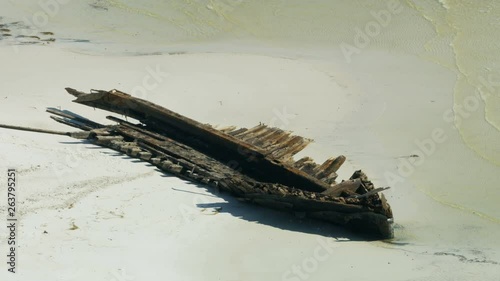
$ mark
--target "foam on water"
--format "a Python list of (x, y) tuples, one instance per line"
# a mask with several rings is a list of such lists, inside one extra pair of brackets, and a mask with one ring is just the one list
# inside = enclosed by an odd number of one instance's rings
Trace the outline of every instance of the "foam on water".
[[(463, 166), (469, 166), (469, 173), (458, 175), (447, 182), (451, 185), (447, 188), (438, 188), (428, 184), (427, 193), (438, 201), (453, 207), (475, 213), (492, 221), (498, 221), (500, 215), (497, 210), (493, 197), (497, 198), (500, 194), (496, 184), (500, 163), (500, 59), (496, 53), (499, 47), (500, 31), (500, 3), (496, 1), (457, 1), (449, 0), (437, 2), (421, 1), (410, 1), (436, 29), (436, 37), (427, 43), (426, 53), (422, 56), (457, 73), (457, 81), (454, 89), (453, 104), (453, 114), (443, 118), (454, 118), (453, 123), (464, 143), (473, 153), (464, 158)], [(423, 180), (418, 180), (422, 185), (426, 185)], [(461, 154), (467, 153), (462, 150)]]
[[(432, 2), (423, 3), (417, 0), (415, 5), (429, 21), (434, 24), (439, 35), (435, 41), (440, 41), (444, 43), (439, 47), (428, 48), (432, 53), (441, 48), (448, 50), (444, 51), (454, 57), (446, 56), (446, 62), (440, 62), (453, 70), (457, 71), (458, 79), (455, 89), (454, 99), (456, 116), (455, 122), (468, 146), (484, 158), (496, 165), (500, 165), (500, 95), (500, 60), (497, 54), (500, 36), (500, 3), (496, 1), (447, 1), (441, 0), (439, 1), (445, 9), (434, 8)], [(465, 106), (467, 113), (461, 112)], [(435, 57), (437, 62), (441, 58)], [(444, 44), (449, 44), (448, 48)]]

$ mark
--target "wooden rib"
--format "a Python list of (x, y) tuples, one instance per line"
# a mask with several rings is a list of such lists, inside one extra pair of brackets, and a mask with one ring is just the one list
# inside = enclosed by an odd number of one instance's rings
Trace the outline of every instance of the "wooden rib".
[(234, 136), (235, 136), (244, 132), (248, 130), (247, 128), (240, 128), (235, 130), (231, 132), (226, 133), (229, 135)]
[(274, 157), (278, 159), (280, 158), (284, 158), (291, 157), (299, 152), (305, 148), (309, 143), (309, 141), (301, 137), (297, 137), (297, 138), (291, 140), (287, 145), (287, 146), (273, 154)]
[(263, 136), (257, 140), (251, 143), (254, 145), (259, 147), (264, 148), (275, 143), (272, 141), (275, 140), (280, 136), (284, 134), (286, 134), (287, 133), (279, 129), (275, 129), (268, 133), (267, 135)]
[(76, 121), (89, 127), (94, 128), (102, 128), (105, 126), (103, 125), (98, 123), (90, 120), (72, 112), (68, 111), (64, 111), (54, 108), (47, 108), (46, 111), (52, 114), (69, 119), (70, 120)]
[(291, 136), (289, 132), (284, 131), (278, 128), (262, 127), (264, 126), (260, 125), (251, 129), (251, 132), (247, 132), (237, 137), (248, 143), (266, 151), (267, 155), (271, 155), (276, 159), (287, 159), (288, 162), (291, 157), (306, 147), (310, 143), (310, 139), (306, 139), (296, 136)]
[(318, 166), (319, 165), (315, 163), (312, 158), (308, 157), (304, 157), (295, 163), (294, 166), (298, 169), (307, 173), (311, 175), (314, 175), (316, 170)]
[(227, 133), (235, 130), (237, 128), (234, 126), (226, 126), (228, 127), (224, 127), (220, 129), (219, 130), (227, 134)]
[(272, 130), (272, 128), (266, 127), (252, 134), (245, 136), (247, 137), (242, 138), (242, 140), (248, 142), (246, 143), (251, 143), (256, 140), (257, 140), (261, 137), (268, 134), (270, 130), (271, 132)]
[(282, 143), (287, 141), (292, 137), (290, 133), (288, 132), (283, 132), (282, 134), (278, 135), (274, 138), (270, 140), (269, 139), (269, 144), (264, 146), (264, 150), (268, 151), (272, 151)]
[(81, 123), (80, 122), (65, 118), (62, 118), (54, 116), (50, 116), (50, 118), (60, 123), (76, 128), (80, 129), (84, 131), (89, 131), (93, 129), (93, 128)]
[(313, 161), (314, 160), (310, 157), (306, 156), (298, 160), (293, 164), (296, 168), (300, 169), (300, 168), (305, 162), (309, 161)]
[(329, 174), (337, 172), (338, 170), (345, 161), (346, 157), (342, 155), (339, 156), (330, 158), (323, 163), (318, 169), (317, 174), (317, 176), (322, 177), (328, 176)]
[(306, 156), (295, 162), (291, 164), (291, 165), (300, 170), (305, 172), (330, 185), (336, 184), (335, 180), (339, 177), (336, 172), (328, 171), (328, 173), (324, 173), (324, 169), (333, 162), (335, 158), (329, 159), (321, 166), (314, 162), (312, 158)]
[(275, 139), (273, 144), (268, 146), (263, 149), (265, 151), (266, 155), (270, 155), (275, 151), (282, 148), (284, 146), (283, 144), (289, 141), (294, 137), (290, 135), (280, 135), (276, 140)]
[(270, 152), (270, 156), (271, 155), (276, 158), (279, 158), (279, 155), (284, 155), (288, 153), (288, 151), (298, 143), (301, 143), (303, 140), (303, 138), (299, 136), (292, 136), (280, 144)]
[(261, 124), (249, 129), (241, 134), (235, 135), (235, 137), (241, 140), (242, 140), (248, 136), (256, 133), (268, 127), (267, 126), (262, 124)]

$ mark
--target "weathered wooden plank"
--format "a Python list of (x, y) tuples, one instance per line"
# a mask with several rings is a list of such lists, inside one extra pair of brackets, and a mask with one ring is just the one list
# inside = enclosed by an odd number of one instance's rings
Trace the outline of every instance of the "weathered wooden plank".
[(110, 142), (115, 140), (119, 140), (119, 141), (123, 140), (123, 136), (107, 136), (97, 135), (96, 138), (97, 142), (100, 143), (105, 143)]
[(327, 175), (338, 171), (338, 170), (345, 161), (346, 157), (342, 155), (339, 156), (330, 158), (323, 163), (318, 169), (318, 173), (323, 173), (321, 174)]
[(226, 134), (235, 130), (237, 128), (234, 126), (228, 126), (226, 127), (220, 128), (219, 130), (224, 133), (226, 133)]
[(313, 159), (309, 157), (305, 157), (299, 160), (300, 161), (295, 162), (294, 166), (300, 170), (311, 175), (315, 175), (317, 169), (319, 165), (315, 163)]
[(294, 166), (295, 167), (299, 169), (307, 162), (314, 162), (314, 160), (310, 157), (306, 156), (298, 160), (293, 164)]
[(106, 127), (103, 125), (83, 117), (72, 112), (67, 111), (63, 111), (55, 108), (47, 108), (46, 111), (52, 114), (78, 122), (87, 126), (93, 129)]
[(62, 118), (54, 116), (50, 116), (50, 118), (58, 122), (72, 127), (86, 131), (89, 131), (93, 129), (93, 128), (77, 121), (74, 121), (70, 119)]
[(294, 137), (288, 132), (284, 132), (281, 134), (269, 141), (273, 143), (265, 147), (266, 154), (268, 155), (277, 148), (281, 146), (284, 143), (292, 139)]
[(275, 140), (280, 136), (287, 133), (277, 128), (273, 128), (268, 134), (261, 137), (260, 138), (253, 141), (250, 143), (265, 150), (268, 146), (275, 144)]
[(359, 188), (361, 184), (361, 180), (360, 179), (357, 179), (353, 180), (347, 180), (335, 185), (324, 191), (321, 193), (323, 194), (335, 197), (341, 196), (342, 192), (348, 191), (353, 193)]
[(278, 151), (272, 153), (273, 157), (277, 158), (275, 159), (287, 158), (291, 157), (301, 151), (308, 145), (310, 141), (301, 137), (300, 138), (293, 141), (291, 141), (282, 149)]
[(241, 140), (245, 138), (246, 136), (254, 134), (259, 131), (265, 129), (267, 126), (263, 124), (260, 124), (247, 130), (237, 135), (235, 135), (235, 137)]
[(242, 138), (239, 138), (246, 142), (251, 144), (254, 140), (256, 140), (272, 131), (272, 128), (270, 128), (266, 126), (265, 126), (260, 129), (261, 130), (254, 131), (256, 132), (247, 135)]
[(237, 135), (242, 133), (248, 130), (247, 128), (240, 128), (235, 130), (231, 132), (226, 133), (232, 136), (237, 136)]

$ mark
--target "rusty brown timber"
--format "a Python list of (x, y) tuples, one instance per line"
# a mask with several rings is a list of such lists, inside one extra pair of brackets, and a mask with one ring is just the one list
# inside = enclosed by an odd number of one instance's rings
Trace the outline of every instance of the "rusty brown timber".
[[(336, 184), (336, 172), (345, 161), (345, 156), (332, 157), (320, 165), (307, 156), (295, 162), (292, 156), (305, 147), (311, 141), (276, 128), (271, 128), (262, 124), (249, 129), (229, 127), (218, 130), (185, 117), (147, 101), (134, 98), (118, 91), (95, 91), (89, 94), (67, 89), (72, 94), (77, 97), (76, 102), (129, 116), (141, 121), (141, 124), (135, 124), (111, 116), (107, 118), (119, 124), (115, 125), (102, 125), (70, 112), (51, 109), (47, 111), (63, 118), (52, 118), (57, 121), (84, 131), (79, 133), (67, 133), (67, 135), (77, 138), (90, 140), (97, 145), (110, 148), (150, 163), (162, 170), (187, 180), (213, 186), (221, 190), (229, 192), (241, 200), (279, 210), (293, 212), (304, 216), (347, 226), (358, 231), (383, 239), (392, 238), (392, 211), (381, 192), (385, 188), (376, 188), (363, 172), (357, 171), (346, 181)], [(277, 170), (281, 177), (274, 177)], [(287, 179), (292, 174), (295, 180)]]

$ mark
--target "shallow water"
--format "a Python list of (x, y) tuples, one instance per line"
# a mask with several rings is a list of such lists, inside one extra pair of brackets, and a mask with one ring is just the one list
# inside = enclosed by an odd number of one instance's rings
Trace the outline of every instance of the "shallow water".
[(433, 188), (428, 188), (427, 192), (438, 200), (445, 200), (450, 205), (488, 218), (493, 221), (499, 222), (500, 215), (492, 198), (497, 198), (500, 194), (495, 182), (498, 178), (500, 162), (500, 60), (497, 54), (500, 36), (500, 3), (496, 1), (466, 1), (442, 0), (437, 2), (431, 1), (412, 1), (413, 7), (420, 11), (422, 15), (434, 25), (436, 32), (435, 37), (426, 44), (427, 57), (456, 73), (457, 79), (454, 89), (453, 102), (453, 107), (443, 113), (442, 119), (447, 123), (452, 124), (458, 131), (464, 143), (473, 153), (464, 152), (467, 156), (462, 159), (462, 166), (476, 165), (450, 182), (450, 188), (443, 192), (434, 192)]

